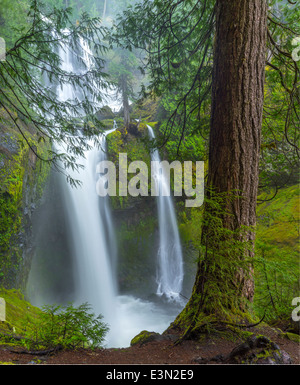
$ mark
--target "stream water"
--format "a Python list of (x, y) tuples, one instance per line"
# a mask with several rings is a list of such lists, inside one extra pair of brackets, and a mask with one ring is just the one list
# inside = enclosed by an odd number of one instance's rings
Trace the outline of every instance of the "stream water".
[[(152, 166), (152, 173), (156, 184), (156, 188), (158, 192), (157, 199), (157, 208), (159, 228), (159, 241), (157, 265), (157, 294), (161, 296), (165, 295), (169, 300), (182, 301), (181, 295), (184, 272), (183, 269), (183, 262), (181, 245), (173, 203), (166, 177), (163, 169), (159, 166), (161, 161), (158, 149), (154, 148), (151, 152)], [(152, 127), (148, 125), (149, 135), (151, 139), (155, 139), (155, 135)]]

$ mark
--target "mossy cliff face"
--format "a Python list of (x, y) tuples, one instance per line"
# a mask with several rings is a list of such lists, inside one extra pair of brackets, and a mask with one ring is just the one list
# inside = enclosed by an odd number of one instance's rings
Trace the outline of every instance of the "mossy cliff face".
[[(38, 206), (49, 170), (49, 166), (43, 162), (39, 161), (36, 156), (34, 151), (29, 147), (22, 136), (16, 129), (3, 110), (0, 110), (0, 285), (8, 288), (13, 287), (24, 288), (30, 267), (33, 250), (33, 245), (31, 241), (31, 230), (32, 218), (35, 208)], [(24, 122), (20, 122), (24, 134), (33, 149), (39, 149), (39, 153), (46, 151), (47, 145), (39, 142), (34, 130), (29, 128)]]
[[(4, 299), (5, 301), (6, 314), (5, 321), (0, 322), (0, 330), (8, 334), (22, 334), (27, 325), (33, 324), (43, 312), (38, 308), (33, 306), (28, 302), (24, 299), (24, 295), (19, 290), (13, 289), (6, 289), (0, 288), (0, 297)], [(5, 339), (3, 336), (0, 337)]]
[[(150, 196), (146, 197), (121, 196), (118, 193), (116, 197), (111, 197), (111, 203), (114, 219), (116, 226), (116, 232), (118, 247), (118, 273), (119, 289), (123, 292), (132, 292), (137, 293), (142, 296), (145, 293), (153, 292), (155, 289), (156, 260), (155, 251), (155, 246), (157, 242), (157, 218), (155, 197)], [(118, 129), (107, 137), (107, 141), (108, 159), (114, 163), (116, 167), (118, 177), (119, 161), (119, 153), (127, 153), (127, 165), (134, 161), (142, 161), (146, 163), (149, 171), (150, 169), (150, 154), (143, 141), (147, 136), (147, 129), (145, 125), (141, 125), (131, 124), (128, 131), (124, 128)], [(117, 177), (117, 194), (118, 192), (119, 182)], [(133, 174), (128, 177), (128, 181), (132, 178)]]
[(274, 324), (279, 324), (281, 328), (299, 333), (299, 323), (292, 321), (291, 316), (293, 310), (292, 299), (299, 296), (299, 278), (300, 274), (299, 255), (299, 185), (294, 185), (280, 189), (272, 200), (267, 199), (275, 192), (263, 193), (259, 196), (257, 211), (256, 250), (255, 279), (255, 283), (256, 289), (254, 301), (254, 307), (260, 317), (266, 314), (266, 320)]
[[(111, 198), (111, 204), (115, 223), (118, 246), (118, 279), (120, 291), (146, 297), (156, 292), (157, 286), (156, 280), (157, 258), (157, 252), (159, 244), (158, 218), (156, 197), (151, 195), (151, 162), (147, 124), (144, 121), (139, 124), (133, 122), (127, 130), (121, 127), (107, 136), (107, 158), (115, 164), (117, 171), (117, 196)], [(127, 167), (133, 161), (142, 161), (148, 166), (148, 196), (118, 196), (118, 179), (119, 153), (127, 153)], [(183, 202), (175, 201), (179, 229), (182, 241), (185, 269), (184, 295), (189, 296), (195, 272), (195, 251), (191, 244), (189, 234), (185, 234), (188, 227), (182, 217), (184, 210), (179, 210)], [(127, 184), (133, 178), (136, 174), (127, 174)], [(151, 121), (149, 125), (156, 126)]]

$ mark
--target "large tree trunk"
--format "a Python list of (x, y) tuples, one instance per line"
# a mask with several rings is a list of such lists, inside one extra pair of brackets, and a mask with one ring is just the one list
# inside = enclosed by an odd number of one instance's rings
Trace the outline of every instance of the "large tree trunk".
[[(252, 300), (254, 290), (251, 269), (246, 273), (249, 260), (253, 255), (254, 231), (250, 229), (256, 224), (256, 204), (258, 184), (258, 173), (264, 92), (264, 78), (266, 47), (267, 15), (267, 0), (216, 0), (216, 29), (214, 53), (211, 122), (208, 179), (208, 202), (204, 211), (205, 222), (202, 231), (202, 239), (205, 252), (199, 264), (192, 296), (189, 302), (173, 325), (181, 326), (196, 323), (200, 313), (205, 315), (214, 314), (221, 318), (228, 313), (236, 313), (237, 309), (245, 311), (245, 303)], [(214, 198), (218, 203), (210, 204)]]

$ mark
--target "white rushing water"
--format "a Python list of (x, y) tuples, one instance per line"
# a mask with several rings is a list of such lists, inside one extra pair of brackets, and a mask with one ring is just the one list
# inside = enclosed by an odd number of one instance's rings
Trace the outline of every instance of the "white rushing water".
[(163, 332), (178, 313), (179, 308), (166, 308), (155, 303), (127, 295), (119, 295), (116, 281), (116, 277), (112, 262), (116, 255), (116, 240), (109, 200), (109, 196), (99, 197), (96, 193), (96, 186), (97, 176), (95, 172), (97, 162), (105, 160), (106, 136), (116, 128), (113, 128), (102, 135), (102, 150), (94, 148), (86, 153), (84, 158), (79, 161), (85, 166), (76, 177), (82, 181), (82, 187), (74, 189), (66, 181), (62, 187), (64, 191), (65, 205), (67, 209), (69, 224), (72, 235), (73, 255), (75, 259), (75, 277), (76, 287), (75, 298), (77, 303), (87, 302), (92, 305), (93, 311), (97, 314), (102, 314), (105, 322), (109, 325), (109, 332), (106, 339), (106, 347), (128, 347), (132, 338), (142, 330), (146, 330), (158, 332)]
[[(106, 339), (106, 347), (128, 347), (132, 338), (142, 330), (161, 332), (165, 330), (174, 319), (180, 309), (176, 306), (171, 307), (127, 295), (119, 295), (118, 291), (115, 264), (117, 260), (117, 244), (109, 197), (99, 197), (96, 190), (97, 178), (102, 177), (96, 173), (96, 164), (106, 159), (106, 137), (116, 129), (116, 125), (104, 133), (99, 133), (101, 148), (93, 147), (93, 141), (89, 142), (91, 149), (85, 151), (84, 156), (78, 158), (78, 163), (84, 166), (76, 171), (67, 170), (73, 178), (81, 181), (82, 185), (76, 188), (70, 186), (65, 178), (61, 178), (60, 188), (63, 196), (71, 242), (73, 274), (75, 284), (74, 303), (79, 304), (88, 301), (96, 315), (102, 314), (109, 327), (109, 332)], [(171, 200), (159, 199), (159, 204), (160, 239), (161, 239), (158, 282), (158, 294), (166, 294), (168, 298), (177, 298), (181, 290), (183, 272), (182, 268), (181, 251), (175, 216)], [(60, 48), (59, 53), (62, 63), (62, 68), (75, 73), (77, 62), (74, 58), (72, 53), (67, 46)], [(81, 90), (75, 90), (69, 83), (57, 87), (57, 98), (62, 101), (71, 100), (80, 95)], [(81, 40), (82, 56), (89, 69), (93, 64), (92, 55), (87, 44)], [(110, 105), (113, 110), (117, 110), (120, 106), (109, 94), (104, 103)], [(157, 157), (158, 152), (154, 151), (153, 156)]]
[[(115, 314), (117, 289), (115, 284), (116, 280), (113, 274), (113, 264), (116, 254), (115, 236), (108, 196), (101, 198), (97, 195), (96, 188), (97, 178), (101, 177), (96, 174), (96, 164), (106, 159), (106, 136), (116, 129), (115, 123), (113, 128), (103, 133), (99, 133), (100, 148), (94, 146), (94, 141), (89, 139), (88, 144), (91, 149), (85, 151), (83, 156), (78, 158), (78, 163), (84, 167), (77, 170), (68, 170), (69, 175), (81, 182), (81, 187), (73, 188), (65, 179), (60, 180), (71, 238), (73, 264), (74, 268), (73, 274), (76, 285), (74, 296), (77, 304), (88, 302), (96, 314), (102, 314), (106, 323), (112, 326), (116, 320)], [(62, 69), (72, 73), (77, 73), (77, 62), (73, 52), (66, 45), (59, 48)], [(80, 95), (80, 90), (76, 90), (71, 84), (65, 84), (57, 87), (57, 96), (60, 101), (72, 100)], [(82, 50), (81, 54), (88, 70), (93, 66), (91, 51), (85, 41), (81, 38), (80, 42)], [(60, 150), (64, 151), (63, 145)]]
[[(163, 171), (159, 166), (160, 160), (158, 149), (152, 149), (151, 154), (153, 175), (155, 180), (157, 191), (159, 191), (157, 198), (159, 229), (158, 267), (157, 274), (157, 282), (158, 286), (157, 291), (157, 295), (164, 295), (169, 299), (179, 301), (181, 301), (180, 292), (181, 294), (184, 273), (183, 268), (182, 250), (172, 198), (169, 193), (169, 186), (165, 175)], [(155, 139), (155, 135), (153, 129), (148, 125), (149, 136), (153, 139)]]
[(76, 284), (75, 297), (77, 303), (87, 302), (92, 305), (94, 312), (103, 315), (106, 322), (112, 325), (115, 319), (114, 309), (116, 308), (115, 302), (117, 290), (112, 266), (113, 260), (113, 251), (115, 248), (112, 220), (108, 197), (99, 198), (96, 192), (96, 168), (97, 162), (106, 159), (105, 149), (105, 138), (113, 129), (103, 134), (101, 138), (103, 150), (95, 148), (85, 152), (85, 157), (80, 159), (80, 163), (85, 167), (79, 173), (73, 176), (78, 178), (82, 184), (79, 188), (72, 188), (67, 182), (63, 184), (65, 203), (67, 209), (69, 224), (71, 230), (73, 254), (75, 270), (74, 275)]

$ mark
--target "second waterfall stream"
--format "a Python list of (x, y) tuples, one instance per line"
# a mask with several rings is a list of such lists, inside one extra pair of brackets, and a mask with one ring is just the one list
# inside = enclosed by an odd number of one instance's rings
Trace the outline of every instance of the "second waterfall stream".
[[(183, 264), (182, 251), (175, 212), (171, 196), (168, 190), (168, 185), (162, 168), (158, 167), (161, 163), (159, 153), (157, 148), (154, 148), (151, 152), (151, 156), (153, 168), (153, 174), (156, 185), (157, 193), (157, 200), (159, 231), (159, 240), (157, 274), (157, 282), (158, 286), (157, 291), (157, 295), (165, 295), (168, 299), (180, 301), (184, 273), (183, 270)], [(155, 140), (155, 135), (151, 126), (147, 125), (150, 138)]]

